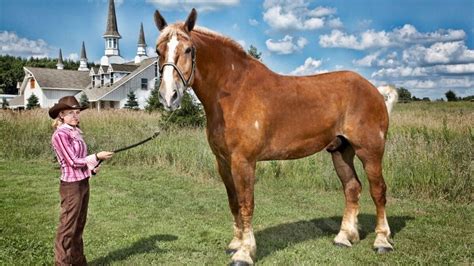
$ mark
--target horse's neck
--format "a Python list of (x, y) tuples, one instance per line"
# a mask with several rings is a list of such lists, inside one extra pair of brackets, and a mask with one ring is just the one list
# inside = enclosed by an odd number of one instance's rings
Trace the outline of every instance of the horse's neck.
[(197, 65), (197, 71), (194, 82), (192, 87), (206, 110), (213, 109), (213, 105), (217, 103), (220, 95), (226, 91), (234, 91), (240, 88), (238, 83), (229, 81), (236, 80), (243, 80), (244, 71), (249, 59), (240, 51), (232, 51), (237, 48), (226, 45), (220, 45), (221, 40), (216, 41), (205, 35), (199, 34), (194, 36), (197, 53), (196, 63)]

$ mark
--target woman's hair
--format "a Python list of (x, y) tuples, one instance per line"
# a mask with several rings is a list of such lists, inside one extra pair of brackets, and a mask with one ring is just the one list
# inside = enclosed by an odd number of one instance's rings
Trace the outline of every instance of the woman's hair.
[(59, 116), (53, 120), (52, 126), (55, 131), (59, 126), (61, 126), (63, 123), (63, 119)]

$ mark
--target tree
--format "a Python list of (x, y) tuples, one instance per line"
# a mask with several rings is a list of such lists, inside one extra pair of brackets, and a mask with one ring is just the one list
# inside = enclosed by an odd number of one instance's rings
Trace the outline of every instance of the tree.
[(86, 94), (84, 93), (83, 93), (80, 98), (80, 105), (81, 107), (85, 107), (89, 108), (90, 107), (90, 103), (88, 98)]
[(7, 98), (3, 98), (2, 103), (2, 109), (7, 109), (8, 105), (9, 107), (9, 102), (5, 99)]
[(162, 104), (160, 103), (159, 98), (159, 88), (157, 87), (151, 91), (150, 97), (147, 100), (147, 106), (144, 108), (149, 112), (157, 110), (158, 111), (163, 111), (164, 109)]
[(32, 94), (27, 100), (27, 104), (26, 109), (30, 110), (41, 106), (39, 104), (39, 100), (38, 98), (35, 94)]
[(173, 112), (169, 112), (163, 111), (161, 118), (161, 124), (166, 127), (169, 123), (175, 125), (179, 127), (201, 127), (205, 125), (206, 120), (204, 112), (201, 107), (201, 105), (194, 102), (192, 96), (187, 92), (185, 92), (181, 103), (181, 108)]
[(250, 55), (256, 59), (261, 61), (261, 57), (262, 53), (260, 52), (258, 52), (257, 48), (252, 45), (250, 45), (250, 47), (248, 51), (249, 55)]
[(401, 88), (397, 88), (397, 90), (399, 97), (399, 102), (404, 103), (410, 102), (412, 97), (410, 92), (406, 89), (403, 87), (399, 87)]
[(136, 97), (135, 93), (132, 91), (130, 91), (127, 96), (128, 98), (127, 102), (124, 107), (124, 108), (134, 110), (138, 110), (139, 108), (139, 106)]
[(458, 100), (456, 94), (452, 91), (450, 90), (446, 92), (445, 95), (447, 99), (447, 101), (456, 101)]

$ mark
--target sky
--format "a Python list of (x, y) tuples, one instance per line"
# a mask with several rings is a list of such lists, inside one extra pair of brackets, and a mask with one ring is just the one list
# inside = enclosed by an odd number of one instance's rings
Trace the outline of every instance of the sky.
[[(287, 75), (303, 75), (342, 70), (351, 70), (359, 73), (377, 86), (387, 84), (404, 87), (417, 97), (444, 98), (445, 91), (452, 90), (459, 96), (474, 95), (474, 0), (267, 0), (263, 1), (249, 0), (115, 0), (118, 28), (121, 35), (120, 52), (125, 59), (132, 60), (136, 54), (140, 23), (143, 23), (149, 55), (154, 55), (154, 44), (159, 34), (153, 20), (153, 12), (158, 8), (169, 24), (178, 21), (184, 21), (193, 6), (198, 10), (197, 25), (206, 27), (238, 41), (247, 51), (252, 44), (262, 53), (262, 60), (272, 71)], [(28, 57), (46, 57), (57, 58), (60, 47), (65, 59), (78, 60), (82, 41), (85, 43), (88, 60), (96, 63), (104, 53), (104, 40), (102, 36), (106, 26), (108, 0), (0, 0), (0, 54)]]

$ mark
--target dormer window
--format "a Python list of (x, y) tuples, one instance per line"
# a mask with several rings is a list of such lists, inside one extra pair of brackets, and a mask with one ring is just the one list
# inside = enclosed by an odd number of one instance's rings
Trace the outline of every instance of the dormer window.
[(33, 89), (35, 88), (35, 79), (31, 78), (30, 81), (30, 88)]

